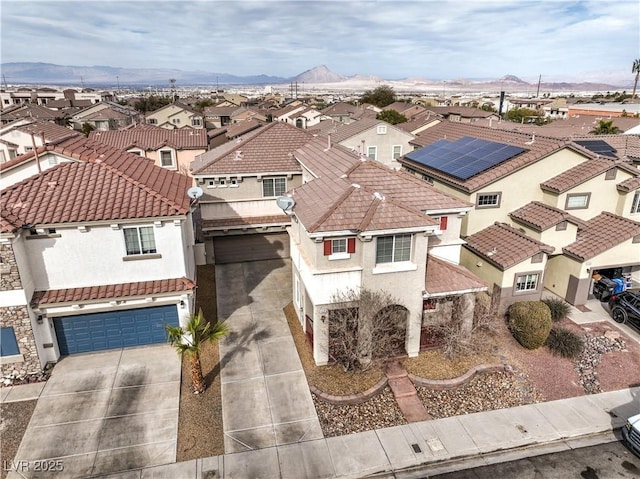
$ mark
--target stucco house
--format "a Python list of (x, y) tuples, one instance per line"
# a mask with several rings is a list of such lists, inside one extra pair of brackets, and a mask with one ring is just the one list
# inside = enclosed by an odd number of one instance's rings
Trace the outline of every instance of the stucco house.
[(36, 372), (64, 355), (162, 342), (166, 341), (165, 324), (185, 324), (193, 305), (193, 294), (195, 286), (194, 241), (190, 204), (186, 191), (192, 183), (188, 177), (156, 166), (151, 161), (80, 137), (41, 148), (40, 157), (45, 162), (50, 157), (67, 158), (54, 166), (1, 190), (2, 219), (0, 223), (0, 323), (3, 344), (0, 363), (3, 374)]
[[(573, 141), (464, 124), (445, 122), (423, 131), (413, 142), (416, 146), (425, 145), (399, 160), (407, 170), (429, 182), (439, 189), (474, 204), (474, 210), (463, 220), (462, 235), (468, 241), (494, 227), (496, 222), (522, 230), (528, 237), (549, 247), (548, 261), (536, 283), (535, 295), (540, 283), (572, 304), (582, 305), (590, 298), (592, 284), (592, 272), (597, 269), (628, 277), (630, 282), (640, 283), (640, 250), (633, 240), (634, 235), (618, 234), (615, 228), (610, 231), (612, 239), (604, 243), (607, 249), (592, 257), (582, 254), (570, 254), (574, 245), (593, 236), (598, 229), (589, 223), (597, 218), (606, 218), (611, 225), (628, 226), (638, 222), (640, 203), (640, 172), (613, 153), (602, 154)], [(516, 283), (510, 271), (502, 272), (499, 278), (486, 268), (474, 270), (480, 277), (502, 289)], [(464, 264), (471, 268), (481, 260), (467, 255)], [(576, 267), (568, 268), (565, 261), (577, 262)], [(503, 301), (508, 302), (508, 295), (503, 295)]]
[(190, 172), (204, 192), (199, 201), (201, 218), (199, 232), (204, 243), (208, 263), (218, 263), (289, 257), (289, 242), (285, 229), (291, 219), (276, 206), (275, 199), (302, 184), (302, 172), (292, 153), (313, 137), (306, 131), (281, 122), (273, 122), (255, 129), (199, 156), (192, 162)]
[(410, 143), (415, 137), (410, 133), (386, 122), (368, 117), (364, 117), (348, 124), (340, 124), (336, 123), (320, 131), (320, 135), (328, 137), (332, 144), (338, 144), (364, 155), (373, 160), (384, 164), (392, 168), (398, 169), (402, 166), (397, 162), (400, 157), (413, 149)]
[(471, 209), (471, 205), (441, 192), (406, 173), (397, 171), (365, 158), (339, 145), (329, 146), (320, 138), (310, 142), (295, 152), (295, 157), (302, 167), (305, 183), (289, 192), (293, 205), (287, 212), (292, 217), (289, 230), (293, 277), (293, 295), (298, 317), (313, 349), (316, 364), (327, 364), (331, 359), (331, 345), (332, 311), (340, 307), (335, 294), (340, 291), (363, 288), (387, 292), (398, 299), (406, 325), (404, 351), (411, 356), (417, 355), (431, 326), (443, 319), (429, 313), (444, 308), (456, 297), (466, 297), (473, 305), (474, 293), (488, 289), (478, 278), (457, 263), (462, 243), (459, 236), (461, 218)]
[(178, 171), (188, 175), (190, 163), (199, 155), (208, 150), (208, 137), (205, 129), (179, 129), (171, 130), (147, 124), (138, 124), (122, 130), (98, 131), (93, 131), (89, 134), (89, 138), (100, 142), (152, 160), (157, 165), (170, 170)]
[(203, 114), (180, 102), (177, 101), (146, 114), (146, 123), (168, 129), (192, 128), (197, 129), (205, 128), (205, 118)]
[(4, 163), (30, 151), (35, 147), (69, 137), (79, 135), (80, 133), (54, 123), (40, 120), (23, 118), (0, 126), (0, 163)]
[(115, 130), (126, 127), (140, 121), (141, 116), (140, 112), (129, 106), (122, 105), (112, 101), (104, 101), (81, 110), (74, 113), (71, 118), (72, 125), (74, 130), (81, 131), (85, 123), (90, 125), (96, 130)]

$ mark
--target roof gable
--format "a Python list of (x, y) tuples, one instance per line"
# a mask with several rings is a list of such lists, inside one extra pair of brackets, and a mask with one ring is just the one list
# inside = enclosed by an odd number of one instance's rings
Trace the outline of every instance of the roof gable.
[(544, 231), (564, 221), (570, 222), (579, 226), (583, 225), (585, 222), (563, 210), (545, 204), (537, 201), (533, 201), (510, 213), (509, 216), (515, 221), (540, 232)]

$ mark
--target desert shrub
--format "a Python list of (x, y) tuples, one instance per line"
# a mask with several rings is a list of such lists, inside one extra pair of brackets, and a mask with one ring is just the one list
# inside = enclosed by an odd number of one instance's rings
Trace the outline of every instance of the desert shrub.
[(540, 301), (523, 301), (515, 303), (510, 306), (508, 311), (509, 319), (509, 327), (516, 340), (523, 346), (528, 349), (536, 349), (544, 345), (549, 335), (552, 325), (550, 309), (546, 304)]
[(570, 310), (570, 305), (560, 298), (553, 297), (551, 298), (546, 298), (541, 300), (549, 307), (551, 314), (551, 318), (554, 323), (561, 320), (567, 316)]
[(571, 359), (575, 359), (580, 356), (584, 348), (584, 342), (579, 335), (567, 329), (558, 327), (556, 328), (552, 328), (546, 341), (546, 345), (554, 355)]

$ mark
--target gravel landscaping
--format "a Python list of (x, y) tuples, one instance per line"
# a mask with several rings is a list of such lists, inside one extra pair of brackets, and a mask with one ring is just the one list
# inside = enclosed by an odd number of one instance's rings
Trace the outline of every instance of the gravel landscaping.
[(23, 436), (29, 423), (32, 414), (38, 401), (32, 400), (30, 401), (10, 402), (0, 404), (0, 457), (3, 466), (0, 470), (0, 479), (4, 479), (7, 475), (12, 461), (14, 459)]

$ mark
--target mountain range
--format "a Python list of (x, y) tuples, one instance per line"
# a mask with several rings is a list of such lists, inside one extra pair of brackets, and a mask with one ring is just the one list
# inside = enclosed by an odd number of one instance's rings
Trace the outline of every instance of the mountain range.
[[(186, 71), (174, 69), (157, 69), (125, 68), (106, 66), (66, 66), (47, 63), (23, 62), (1, 63), (2, 79), (3, 85), (78, 85), (102, 88), (154, 86), (169, 86), (169, 79), (174, 79), (177, 86), (204, 85), (208, 86), (273, 85), (282, 85), (296, 83), (311, 87), (316, 86), (350, 89), (372, 88), (383, 83), (388, 84), (399, 90), (445, 90), (450, 93), (454, 91), (493, 91), (505, 88), (511, 91), (530, 91), (538, 88), (537, 83), (529, 83), (513, 75), (506, 75), (498, 79), (473, 80), (465, 79), (441, 80), (432, 80), (421, 78), (412, 78), (396, 80), (385, 80), (377, 77), (356, 75), (348, 77), (334, 72), (324, 65), (317, 66), (290, 78), (271, 76), (264, 74), (247, 76), (199, 71)], [(607, 91), (620, 89), (623, 87), (604, 83), (584, 82), (540, 82), (540, 91)]]

